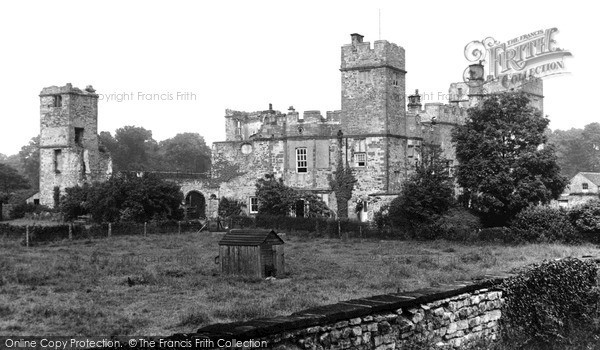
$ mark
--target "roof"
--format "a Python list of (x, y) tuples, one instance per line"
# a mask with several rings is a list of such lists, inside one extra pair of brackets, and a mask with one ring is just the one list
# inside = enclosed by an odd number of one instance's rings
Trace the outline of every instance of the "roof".
[(600, 186), (600, 173), (588, 172), (581, 172), (577, 174), (580, 174), (585, 177), (593, 183), (598, 186)]
[(264, 244), (269, 240), (271, 245), (277, 245), (284, 244), (284, 241), (272, 230), (259, 230), (237, 229), (232, 229), (219, 241), (219, 245), (238, 246), (256, 246)]

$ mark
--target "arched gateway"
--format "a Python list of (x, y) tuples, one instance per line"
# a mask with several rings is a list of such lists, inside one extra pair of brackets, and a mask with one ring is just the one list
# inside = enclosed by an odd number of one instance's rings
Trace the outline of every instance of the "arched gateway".
[(186, 217), (189, 219), (195, 219), (202, 218), (206, 217), (206, 200), (203, 194), (197, 191), (193, 190), (188, 193), (185, 198), (185, 207)]

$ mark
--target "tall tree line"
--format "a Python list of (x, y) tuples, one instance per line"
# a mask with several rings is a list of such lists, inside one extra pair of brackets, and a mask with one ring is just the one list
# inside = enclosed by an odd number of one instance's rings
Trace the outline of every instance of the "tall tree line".
[[(197, 133), (180, 133), (173, 137), (159, 142), (153, 139), (151, 131), (142, 127), (132, 126), (125, 126), (116, 130), (114, 136), (109, 132), (101, 132), (99, 136), (100, 146), (104, 148), (110, 152), (113, 160), (113, 171), (163, 171), (201, 173), (209, 173), (211, 164), (211, 152), (203, 137)], [(4, 177), (13, 179), (15, 173), (24, 178), (29, 184), (29, 192), (39, 190), (39, 136), (31, 138), (28, 144), (23, 146), (18, 153), (10, 156), (0, 153), (0, 164), (16, 171), (6, 170), (6, 176), (0, 176), (0, 183)], [(20, 184), (19, 189), (24, 187)]]
[(582, 129), (573, 128), (569, 130), (555, 130), (548, 135), (548, 143), (554, 145), (557, 151), (558, 163), (561, 168), (561, 173), (569, 178), (580, 172), (600, 172), (600, 123), (592, 123), (587, 125)]

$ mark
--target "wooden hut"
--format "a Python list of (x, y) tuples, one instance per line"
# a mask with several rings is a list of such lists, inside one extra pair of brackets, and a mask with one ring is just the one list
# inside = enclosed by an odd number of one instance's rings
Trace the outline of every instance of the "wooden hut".
[(222, 271), (225, 274), (238, 274), (263, 278), (272, 276), (277, 277), (284, 275), (284, 242), (273, 230), (258, 230), (232, 229), (223, 237), (219, 243), (219, 254)]

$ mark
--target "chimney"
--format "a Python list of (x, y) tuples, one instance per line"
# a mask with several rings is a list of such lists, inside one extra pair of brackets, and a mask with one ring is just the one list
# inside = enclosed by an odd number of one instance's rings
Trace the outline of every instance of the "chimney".
[(414, 94), (408, 97), (409, 101), (408, 106), (408, 112), (414, 114), (418, 113), (421, 109), (422, 105), (421, 104), (421, 97), (419, 94), (418, 89), (416, 89)]
[(274, 110), (272, 108), (272, 103), (269, 103), (269, 111), (270, 111)]
[(354, 47), (355, 45), (363, 42), (363, 40), (364, 36), (357, 33), (353, 33), (352, 35), (351, 33), (351, 42)]

